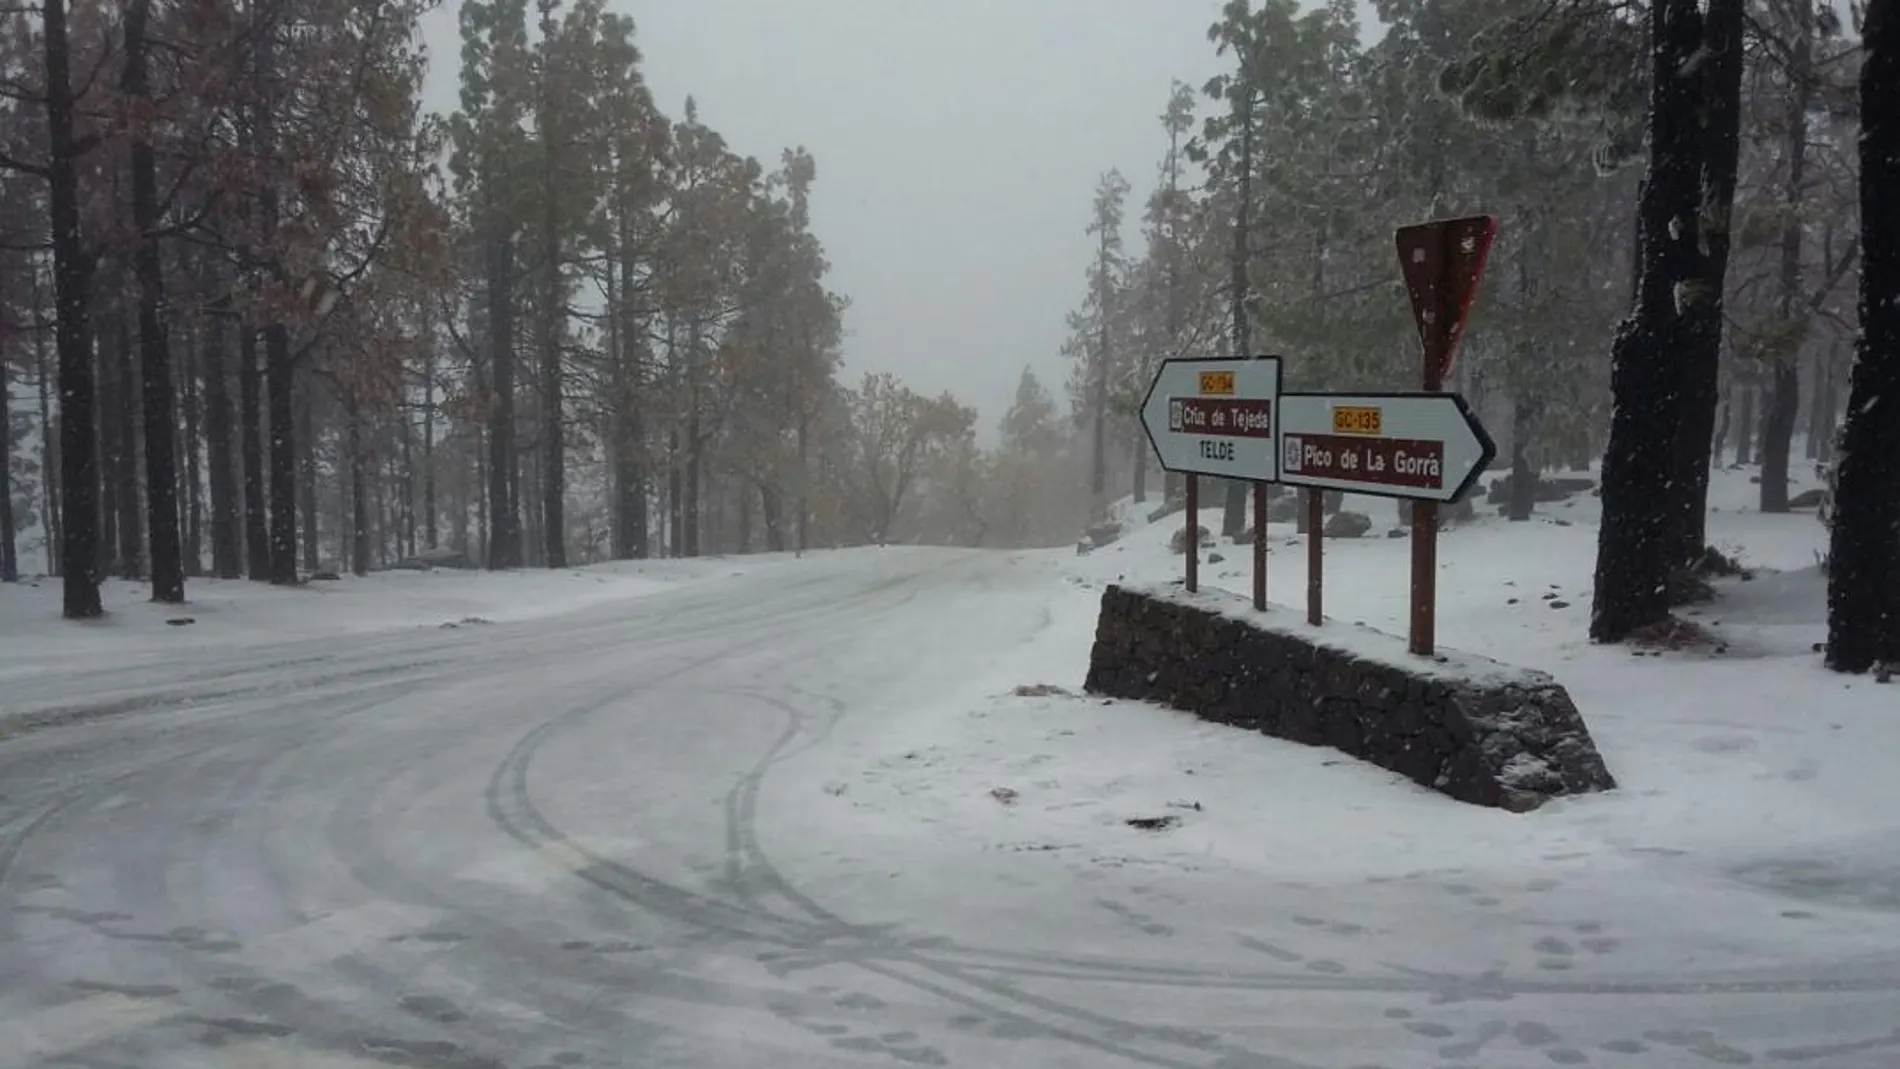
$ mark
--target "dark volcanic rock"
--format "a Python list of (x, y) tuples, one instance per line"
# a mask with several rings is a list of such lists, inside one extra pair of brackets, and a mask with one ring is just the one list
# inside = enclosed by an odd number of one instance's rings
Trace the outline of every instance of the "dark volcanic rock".
[(1331, 746), (1463, 801), (1517, 811), (1532, 810), (1553, 796), (1610, 789), (1616, 786), (1565, 688), (1547, 675), (1461, 655), (1441, 663), (1410, 658), (1401, 639), (1364, 628), (1334, 624), (1321, 631), (1255, 614), (1247, 600), (1219, 592), (1111, 586), (1105, 591), (1087, 681), (1091, 693), (1160, 702), (1214, 721), (1304, 743)]
[(1370, 518), (1359, 512), (1342, 511), (1333, 515), (1326, 523), (1323, 530), (1323, 536), (1327, 538), (1360, 538), (1369, 532), (1372, 526)]

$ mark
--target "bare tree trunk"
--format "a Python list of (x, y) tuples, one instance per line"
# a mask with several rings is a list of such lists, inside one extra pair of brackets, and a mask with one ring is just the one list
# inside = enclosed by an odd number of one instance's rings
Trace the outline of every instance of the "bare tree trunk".
[(246, 553), (246, 576), (258, 582), (269, 578), (270, 548), (264, 485), (264, 464), (262, 444), (262, 378), (258, 367), (257, 334), (254, 324), (241, 320), (239, 346), (240, 452), (243, 470), (244, 522)]
[(103, 577), (117, 570), (119, 557), (119, 520), (117, 492), (117, 470), (120, 454), (120, 416), (117, 386), (119, 377), (113, 361), (111, 341), (112, 324), (109, 311), (98, 301), (97, 312), (100, 328), (95, 338), (93, 358), (95, 373), (97, 420), (95, 430), (95, 446), (98, 459), (100, 540), (97, 546), (94, 564), (96, 574)]
[(16, 523), (13, 507), (11, 475), (11, 398), (8, 366), (0, 360), (0, 582), (10, 583), (18, 581), (19, 575)]
[[(515, 505), (516, 471), (513, 337), (514, 333), (513, 250), (512, 239), (496, 232), (487, 238), (487, 301), (492, 399), (487, 432), (489, 436), (488, 482), (489, 486), (488, 565), (492, 570), (513, 568), (521, 566), (518, 514)], [(497, 228), (503, 224), (499, 214), (491, 209), (486, 226)]]
[(282, 322), (272, 322), (266, 327), (266, 387), (269, 416), (270, 528), (270, 582), (279, 585), (294, 585), (298, 582), (297, 531), (296, 443), (293, 382), (294, 370), (289, 349), (288, 327)]
[(1852, 373), (1841, 445), (1829, 567), (1827, 665), (1839, 671), (1860, 672), (1879, 664), (1900, 665), (1900, 518), (1900, 5), (1893, 0), (1871, 0), (1865, 10), (1860, 98), (1862, 120), (1859, 186), (1863, 239), (1860, 299), (1862, 337)]
[(130, 326), (121, 304), (113, 313), (113, 332), (115, 348), (116, 394), (120, 407), (120, 418), (117, 423), (117, 462), (113, 478), (119, 540), (119, 565), (121, 577), (132, 581), (145, 576), (145, 539), (140, 504), (138, 436), (141, 422), (135, 414), (138, 375)]
[(1755, 389), (1751, 384), (1745, 383), (1740, 387), (1741, 405), (1737, 427), (1737, 441), (1735, 463), (1739, 465), (1749, 465), (1755, 462), (1753, 452), (1756, 438), (1755, 423)]
[[(1241, 145), (1238, 176), (1238, 193), (1230, 264), (1231, 284), (1231, 323), (1233, 356), (1244, 357), (1251, 356), (1249, 323), (1252, 189), (1255, 129), (1254, 96), (1249, 83), (1243, 104), (1237, 104), (1241, 128)], [(1246, 528), (1247, 485), (1230, 479), (1226, 484), (1222, 523), (1222, 534), (1229, 538), (1239, 536)], [(1240, 76), (1245, 82), (1252, 73), (1243, 65)]]
[(415, 471), (413, 455), (413, 434), (406, 415), (401, 415), (397, 426), (400, 437), (401, 463), (399, 475), (400, 481), (398, 501), (401, 517), (401, 533), (404, 544), (403, 556), (414, 557), (417, 551), (416, 540), (417, 531), (415, 501)]
[(1783, 200), (1786, 213), (1781, 241), (1779, 319), (1786, 332), (1773, 364), (1771, 388), (1765, 412), (1759, 506), (1763, 513), (1786, 513), (1789, 509), (1789, 468), (1792, 440), (1800, 413), (1799, 368), (1800, 342), (1794, 328), (1798, 315), (1804, 325), (1808, 317), (1801, 295), (1802, 277), (1803, 223), (1801, 213), (1806, 166), (1807, 117), (1811, 94), (1811, 0), (1795, 0), (1788, 7), (1795, 21), (1795, 38), (1787, 72), (1793, 84), (1788, 103), (1786, 145), (1788, 171)]
[(34, 339), (34, 354), (42, 460), (42, 509), (45, 520), (45, 559), (48, 574), (60, 576), (63, 541), (61, 507), (62, 469), (60, 452), (54, 445), (60, 434), (55, 428), (50, 405), (50, 375), (46, 341), (47, 333), (38, 259), (31, 262), (32, 307), (35, 320)]
[(1696, 212), (1683, 218), (1680, 225), (1695, 240), (1696, 264), (1682, 292), (1691, 295), (1682, 314), (1683, 328), (1675, 358), (1683, 363), (1682, 393), (1678, 400), (1674, 494), (1672, 566), (1679, 567), (1699, 560), (1706, 548), (1707, 498), (1723, 336), (1723, 303), (1730, 244), (1730, 220), (1738, 174), (1746, 0), (1708, 0), (1701, 18), (1696, 60), (1690, 65), (1697, 75), (1697, 144), (1693, 150), (1700, 169), (1700, 203)]
[(1678, 504), (1679, 419), (1688, 386), (1678, 351), (1685, 330), (1677, 306), (1679, 287), (1698, 277), (1701, 267), (1696, 231), (1702, 200), (1697, 113), (1700, 85), (1679, 74), (1703, 45), (1696, 0), (1655, 0), (1650, 11), (1652, 73), (1649, 114), (1650, 152), (1639, 207), (1639, 284), (1631, 313), (1619, 328), (1612, 350), (1613, 417), (1602, 469), (1602, 508), (1590, 634), (1595, 641), (1616, 642), (1669, 616), (1669, 575), (1676, 563)]
[(367, 479), (362, 430), (362, 415), (356, 402), (348, 399), (345, 403), (347, 423), (347, 445), (350, 489), (350, 566), (354, 575), (365, 576), (370, 567), (370, 532), (368, 510)]
[(184, 500), (184, 542), (182, 554), (186, 578), (202, 577), (203, 559), (205, 504), (201, 463), (202, 431), (202, 389), (196, 341), (188, 332), (186, 339), (178, 348), (181, 365), (179, 378), (184, 419), (180, 447), (183, 457), (182, 492)]
[(64, 0), (44, 0), (42, 30), (45, 72), (45, 112), (49, 151), (49, 185), (58, 350), (61, 439), (60, 451), (62, 512), (63, 615), (70, 620), (102, 616), (96, 567), (98, 552), (99, 484), (95, 450), (94, 389), (88, 313), (94, 262), (82, 242), (76, 162), (80, 151), (73, 134), (74, 105)]
[(1144, 504), (1147, 499), (1148, 463), (1148, 443), (1140, 428), (1136, 427), (1130, 438), (1132, 474), (1132, 495), (1135, 504)]
[(1832, 458), (1832, 443), (1835, 427), (1836, 400), (1840, 342), (1838, 337), (1830, 339), (1825, 358), (1816, 367), (1817, 383), (1813, 395), (1808, 428), (1808, 457), (1819, 463), (1828, 463)]
[(307, 367), (299, 370), (295, 377), (295, 419), (297, 450), (298, 507), (303, 519), (300, 532), (303, 564), (305, 572), (315, 572), (321, 567), (320, 522), (317, 505), (318, 466), (316, 454), (318, 442), (314, 422), (314, 392), (317, 387), (317, 380)]
[(1732, 385), (1724, 391), (1719, 409), (1719, 416), (1712, 447), (1712, 457), (1714, 465), (1719, 468), (1724, 466), (1727, 444), (1731, 429), (1734, 389)]
[[(156, 159), (153, 147), (135, 123), (130, 144), (131, 198), (136, 244), (133, 258), (138, 290), (138, 326), (142, 388), (147, 517), (153, 602), (182, 603), (185, 597), (178, 509), (174, 419), (175, 403), (164, 317), (165, 296), (158, 218)], [(146, 60), (150, 0), (129, 0), (124, 9), (124, 64), (122, 88), (132, 100), (149, 100)]]
[(435, 355), (434, 336), (427, 340), (423, 356), (423, 377), (424, 397), (423, 404), (422, 495), (423, 531), (427, 547), (434, 550), (438, 544), (438, 523), (434, 456), (436, 403), (434, 393)]

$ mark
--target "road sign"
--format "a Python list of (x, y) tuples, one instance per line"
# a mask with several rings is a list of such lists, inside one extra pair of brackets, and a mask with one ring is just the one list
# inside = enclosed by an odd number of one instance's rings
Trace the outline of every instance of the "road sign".
[(1454, 360), (1497, 227), (1496, 218), (1489, 215), (1443, 220), (1399, 228), (1396, 240), (1403, 275), (1412, 304), (1425, 355), (1425, 387), (1430, 390), (1441, 389)]
[(1282, 362), (1276, 357), (1163, 361), (1141, 409), (1141, 420), (1164, 470), (1243, 480), (1271, 481), (1277, 476), (1277, 414)]
[(1444, 393), (1399, 393), (1395, 394), (1284, 394), (1279, 407), (1281, 455), (1279, 482), (1289, 485), (1431, 501), (1455, 502), (1465, 494), (1496, 454), (1494, 445), (1460, 395)]

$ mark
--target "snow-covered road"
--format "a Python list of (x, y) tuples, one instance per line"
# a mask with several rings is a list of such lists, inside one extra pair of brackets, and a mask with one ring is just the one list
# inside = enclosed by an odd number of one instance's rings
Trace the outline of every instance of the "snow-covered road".
[[(765, 1066), (1178, 1067), (1182, 1069), (1768, 1065), (1891, 1066), (1900, 1056), (1900, 931), (1892, 917), (1805, 908), (1635, 843), (1612, 857), (1511, 816), (1469, 810), (1310, 750), (1280, 812), (1218, 813), (1221, 762), (1272, 744), (1137, 706), (1002, 697), (1018, 683), (1074, 680), (1092, 600), (1034, 555), (896, 549), (826, 555), (542, 619), (241, 645), (6, 677), (13, 733), (0, 741), (0, 1065), (323, 1067)], [(1240, 863), (1185, 828), (1144, 834), (1121, 820), (1167, 809), (1115, 809), (1116, 780), (1203, 767), (1211, 821), (1297, 821), (1315, 783), (1401, 798), (1363, 819), (1369, 841), (1390, 811), (1479, 840), (1447, 862), (1395, 841), (1389, 865), (1367, 864), (1365, 843), (1339, 845), (1351, 861), (1326, 870)], [(1021, 752), (1024, 728), (985, 725), (1012, 715), (1095, 753)]]

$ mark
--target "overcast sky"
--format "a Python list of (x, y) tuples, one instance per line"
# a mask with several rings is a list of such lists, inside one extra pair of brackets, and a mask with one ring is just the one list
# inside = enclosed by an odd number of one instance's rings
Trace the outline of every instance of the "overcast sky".
[[(847, 376), (889, 369), (922, 391), (950, 390), (978, 409), (986, 438), (1009, 405), (1022, 367), (1031, 365), (1058, 394), (1066, 371), (1059, 351), (1066, 332), (1064, 316), (1082, 298), (1090, 244), (1085, 228), (1096, 178), (1115, 166), (1134, 184), (1127, 239), (1138, 248), (1140, 204), (1152, 187), (1166, 139), (1158, 123), (1174, 77), (1198, 86), (1222, 67), (1204, 33), (1218, 15), (1222, 0), (614, 0), (610, 6), (634, 16), (648, 81), (665, 113), (677, 120), (689, 93), (734, 150), (775, 166), (781, 148), (804, 144), (818, 161), (813, 224), (833, 263), (832, 287), (850, 298), (844, 356)], [(446, 113), (456, 103), (456, 4), (440, 7), (428, 24), (432, 57), (430, 104)]]

